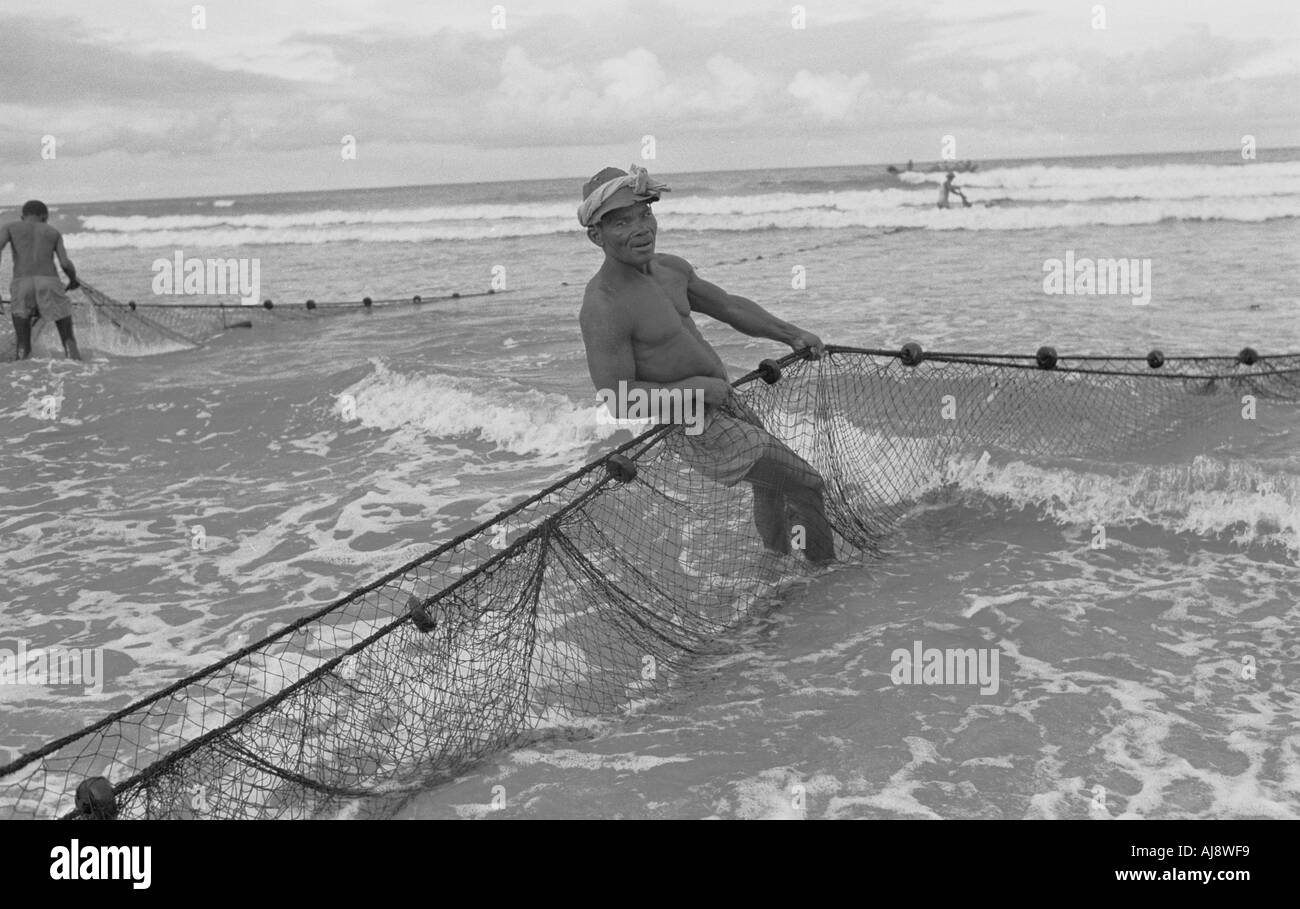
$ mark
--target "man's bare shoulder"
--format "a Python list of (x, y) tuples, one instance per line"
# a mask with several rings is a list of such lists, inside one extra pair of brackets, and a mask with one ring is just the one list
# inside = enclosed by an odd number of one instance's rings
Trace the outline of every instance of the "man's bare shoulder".
[(579, 319), (584, 325), (594, 322), (609, 323), (616, 323), (626, 318), (627, 308), (620, 304), (619, 297), (601, 274), (597, 273), (586, 285)]
[(54, 227), (46, 223), (21, 220), (5, 223), (0, 229), (6, 236), (15, 237), (47, 238), (52, 241), (61, 240), (61, 233)]
[(693, 266), (686, 260), (679, 256), (665, 253), (661, 253), (656, 255), (654, 260), (655, 264), (663, 265), (690, 278), (694, 273)]
[(609, 304), (614, 298), (600, 273), (596, 273), (587, 283), (584, 292), (582, 309), (584, 313)]

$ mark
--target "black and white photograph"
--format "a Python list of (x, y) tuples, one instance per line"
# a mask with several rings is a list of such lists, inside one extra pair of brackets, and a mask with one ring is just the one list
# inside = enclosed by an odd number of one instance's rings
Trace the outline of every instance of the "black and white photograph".
[[(1300, 819), (1300, 7), (1289, 0), (786, 2), (186, 0), (0, 2), (0, 819), (118, 821), (74, 830), (133, 831), (121, 821), (873, 820), (1226, 822)], [(1090, 869), (1099, 879), (1249, 881), (1249, 848), (1218, 822), (1194, 846), (1126, 828), (1134, 846)], [(148, 874), (67, 839), (38, 872), (54, 881)]]

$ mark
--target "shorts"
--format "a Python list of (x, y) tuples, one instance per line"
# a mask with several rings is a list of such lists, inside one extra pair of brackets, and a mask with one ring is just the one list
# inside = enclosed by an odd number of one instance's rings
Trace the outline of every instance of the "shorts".
[(19, 318), (37, 316), (51, 322), (55, 322), (72, 316), (72, 304), (64, 290), (62, 282), (58, 277), (46, 276), (15, 277), (11, 284), (12, 315)]
[(681, 442), (680, 455), (685, 463), (695, 470), (724, 486), (733, 486), (743, 480), (757, 462), (775, 449), (786, 450), (785, 446), (765, 429), (760, 419), (740, 398), (734, 394), (715, 410), (703, 431), (694, 435), (683, 433), (679, 438)]

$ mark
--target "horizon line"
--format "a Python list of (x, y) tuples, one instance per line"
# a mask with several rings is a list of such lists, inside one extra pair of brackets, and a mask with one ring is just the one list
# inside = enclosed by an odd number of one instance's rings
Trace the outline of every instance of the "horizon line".
[[(283, 191), (207, 194), (199, 196), (145, 196), (47, 204), (52, 210), (62, 205), (96, 205), (126, 202), (154, 202), (181, 201), (210, 198), (214, 200), (248, 198), (272, 195), (302, 195), (333, 192), (344, 193), (367, 191), (502, 184), (509, 183), (537, 183), (571, 179), (580, 184), (586, 177), (578, 175), (533, 178), (528, 180), (467, 180), (439, 183), (383, 184), (327, 189), (304, 189)], [(1017, 157), (988, 156), (983, 158), (969, 158), (955, 159), (951, 163), (956, 164), (965, 161), (980, 163), (989, 161), (1010, 162), (1037, 160), (1073, 160), (1122, 156), (1145, 157), (1216, 152), (1230, 153), (1236, 146), (1217, 146), (1212, 148), (1146, 152), (1111, 152), (1074, 155), (1036, 155)], [(745, 173), (806, 169), (826, 169), (843, 167), (886, 168), (894, 163), (873, 162), (812, 165), (789, 165), (725, 169)], [(684, 176), (720, 172), (724, 169), (704, 170), (661, 171), (663, 176)], [(945, 159), (908, 159), (922, 165), (941, 162)], [(1300, 145), (1275, 147), (1274, 151), (1300, 151)], [(23, 203), (19, 202), (13, 206), (20, 209)], [(0, 210), (8, 207), (0, 204)]]

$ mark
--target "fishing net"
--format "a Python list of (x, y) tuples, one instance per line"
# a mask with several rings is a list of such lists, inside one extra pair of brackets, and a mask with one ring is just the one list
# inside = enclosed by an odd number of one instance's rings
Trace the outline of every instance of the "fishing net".
[[(416, 306), (492, 295), (506, 291), (489, 290), (481, 293), (419, 294), (403, 298), (373, 299), (369, 297), (353, 302), (307, 300), (300, 304), (276, 304), (268, 300), (256, 305), (142, 303), (117, 301), (82, 280), (78, 291), (70, 292), (74, 330), (80, 347), (116, 356), (144, 356), (196, 348), (229, 329), (262, 329), (292, 321), (309, 320), (344, 314), (363, 315), (374, 310)], [(37, 316), (32, 325), (32, 350), (46, 353), (62, 350), (55, 325)], [(0, 319), (0, 361), (12, 360), (16, 352), (16, 338), (10, 318)]]
[[(897, 523), (927, 497), (940, 494), (972, 457), (1113, 457), (1179, 443), (1195, 433), (1239, 430), (1246, 408), (1287, 407), (1300, 400), (1300, 355), (1260, 358), (1248, 350), (1234, 358), (1058, 358), (1046, 348), (1035, 357), (924, 353), (910, 345), (899, 352), (832, 347), (820, 361), (792, 355), (743, 377), (709, 429), (694, 437), (682, 425), (655, 427), (476, 528), (217, 663), (78, 732), (0, 766), (0, 813), (17, 817), (112, 816), (123, 818), (287, 818), (390, 813), (408, 792), (450, 777), (492, 753), (538, 736), (565, 735), (677, 690), (701, 656), (726, 649), (729, 629), (772, 603), (785, 585), (814, 569), (829, 545), (842, 560), (879, 552)], [(735, 482), (756, 457), (764, 467)]]

